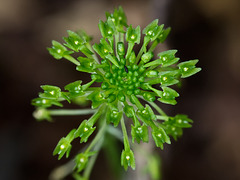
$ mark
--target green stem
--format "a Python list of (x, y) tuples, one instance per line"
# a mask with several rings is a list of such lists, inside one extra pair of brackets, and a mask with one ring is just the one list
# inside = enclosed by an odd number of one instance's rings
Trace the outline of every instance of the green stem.
[(89, 43), (86, 43), (86, 45), (93, 53), (93, 55), (92, 56), (97, 63), (100, 64), (99, 60), (95, 52), (92, 47)]
[(164, 116), (159, 115), (155, 116), (158, 118), (157, 119), (161, 120), (168, 121), (169, 117), (168, 116)]
[(151, 105), (157, 112), (163, 116), (168, 117), (168, 116), (157, 104), (153, 102), (147, 101), (141, 96), (136, 96), (142, 99)]
[(136, 59), (135, 64), (139, 64), (138, 63), (143, 53), (146, 49), (148, 44), (150, 41), (150, 39), (149, 38), (145, 36), (144, 39), (143, 45), (142, 46), (138, 54)]
[(82, 90), (85, 91), (97, 80), (95, 79), (86, 84), (82, 85)]
[(128, 47), (127, 52), (125, 57), (127, 61), (127, 64), (129, 64), (128, 60), (134, 46), (134, 43), (129, 42), (128, 45)]
[(130, 150), (130, 145), (129, 144), (127, 132), (124, 120), (123, 116), (121, 120), (121, 125), (123, 134), (123, 138), (125, 139), (123, 139), (125, 150)]
[(124, 140), (122, 139), (123, 135), (120, 129), (114, 127), (110, 125), (107, 127), (107, 132), (111, 135), (118, 139), (120, 141)]
[(154, 107), (155, 110), (163, 116), (167, 116), (167, 115), (156, 103), (152, 102), (147, 102), (153, 107)]
[(120, 33), (120, 41), (124, 43), (124, 33)]
[(152, 52), (153, 52), (156, 47), (159, 43), (156, 39), (152, 44), (149, 50), (147, 51)]
[[(91, 172), (96, 160), (100, 150), (104, 141), (104, 137), (107, 129), (107, 125), (105, 119), (106, 118), (105, 115), (100, 123), (101, 129), (100, 129), (95, 137), (91, 143), (88, 147), (85, 152), (89, 152), (92, 148), (94, 150), (92, 151), (97, 151), (91, 158), (83, 174), (83, 177), (87, 179), (89, 179)], [(106, 107), (104, 106), (100, 107), (102, 108), (99, 108), (99, 111), (102, 111), (102, 109), (100, 109)], [(106, 114), (104, 111), (103, 114)]]
[(86, 150), (85, 153), (89, 152), (101, 139), (102, 138), (103, 138), (106, 131), (106, 126), (107, 128), (106, 123), (106, 121), (104, 121), (104, 122), (101, 126), (101, 128), (98, 132), (94, 139), (93, 139), (91, 143)]
[(117, 45), (119, 41), (119, 37), (120, 33), (118, 32), (115, 36), (115, 55), (119, 60), (119, 57), (117, 51)]
[(90, 109), (51, 109), (47, 111), (50, 113), (48, 114), (55, 116), (62, 116), (77, 115), (85, 115), (92, 114), (96, 112), (96, 110)]
[(137, 97), (133, 94), (132, 96), (131, 94), (131, 98), (134, 103), (139, 110), (141, 111), (145, 108), (144, 107), (140, 102)]
[(105, 107), (105, 105), (101, 105), (94, 115), (91, 116), (88, 121), (88, 125), (93, 126), (96, 122), (99, 117), (103, 114), (104, 114), (103, 110)]
[(96, 151), (97, 151), (96, 154), (93, 155), (87, 165), (87, 166), (84, 171), (83, 176), (85, 178), (88, 180), (90, 176), (91, 172), (96, 160), (98, 155), (103, 143), (104, 139), (103, 136), (98, 142), (93, 150)]
[(142, 56), (143, 53), (145, 48), (147, 48), (143, 46), (145, 45), (143, 45), (140, 50), (138, 54), (136, 59), (135, 64), (138, 64), (139, 61), (141, 56)]

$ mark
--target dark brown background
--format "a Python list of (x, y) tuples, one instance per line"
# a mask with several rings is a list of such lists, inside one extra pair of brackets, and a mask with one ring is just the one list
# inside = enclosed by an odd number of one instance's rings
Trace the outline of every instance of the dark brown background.
[[(83, 1), (71, 0), (0, 0), (0, 82), (1, 110), (0, 133), (0, 180), (40, 180), (47, 179), (52, 168), (65, 162), (65, 160), (57, 161), (57, 158), (52, 156), (52, 152), (58, 140), (73, 128), (78, 126), (80, 120), (76, 118), (57, 118), (55, 123), (42, 122), (38, 123), (32, 117), (33, 108), (30, 104), (31, 99), (36, 97), (40, 90), (39, 86), (43, 84), (49, 84), (61, 87), (70, 82), (80, 79), (87, 81), (89, 77), (74, 70), (75, 66), (65, 61), (56, 61), (46, 52), (46, 47), (50, 46), (52, 39), (61, 41), (61, 37), (66, 35), (66, 30), (73, 30), (84, 29), (94, 37), (94, 42), (99, 41), (100, 35), (97, 26), (99, 19), (105, 19), (104, 15), (106, 10), (112, 11), (116, 7), (121, 4), (126, 12), (129, 24), (145, 26), (155, 18), (159, 18), (161, 22), (173, 28), (168, 40), (168, 47), (163, 46), (158, 49), (179, 49), (178, 56), (184, 60), (200, 58), (198, 66), (202, 67), (202, 72), (184, 81), (178, 105), (167, 109), (169, 114), (183, 113), (189, 115), (194, 121), (193, 128), (184, 131), (183, 137), (177, 142), (173, 142), (171, 146), (165, 146), (164, 152), (161, 152), (163, 180), (216, 180), (235, 180), (240, 179), (240, 120), (239, 116), (240, 102), (240, 0), (184, 0), (180, 1), (174, 0), (134, 0), (130, 1), (104, 0), (100, 1), (94, 0)], [(102, 154), (94, 169), (92, 179), (113, 179), (103, 156)]]

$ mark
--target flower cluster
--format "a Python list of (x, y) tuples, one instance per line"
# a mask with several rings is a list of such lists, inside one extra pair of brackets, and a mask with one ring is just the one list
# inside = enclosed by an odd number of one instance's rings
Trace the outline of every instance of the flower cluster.
[[(149, 127), (153, 139), (157, 147), (163, 148), (164, 143), (170, 144), (170, 135), (176, 140), (182, 133), (182, 128), (189, 128), (192, 121), (185, 115), (178, 115), (171, 117), (165, 114), (155, 103), (156, 100), (166, 104), (176, 105), (176, 97), (180, 96), (172, 87), (180, 82), (180, 79), (188, 77), (202, 70), (195, 66), (198, 60), (192, 60), (179, 63), (180, 58), (176, 57), (177, 50), (169, 50), (160, 53), (155, 57), (153, 52), (157, 45), (164, 42), (170, 32), (170, 28), (164, 28), (164, 25), (158, 25), (158, 19), (154, 20), (141, 31), (140, 25), (135, 28), (127, 24), (127, 19), (122, 8), (120, 7), (112, 13), (106, 13), (106, 21), (99, 21), (99, 27), (102, 37), (99, 44), (90, 45), (91, 37), (82, 31), (74, 32), (68, 30), (68, 37), (63, 38), (65, 42), (62, 44), (56, 41), (52, 41), (52, 47), (48, 49), (49, 53), (56, 59), (60, 59), (64, 58), (75, 64), (77, 71), (85, 72), (90, 74), (92, 79), (89, 83), (83, 84), (81, 80), (76, 81), (65, 86), (63, 92), (59, 87), (47, 85), (40, 86), (44, 92), (39, 94), (39, 98), (34, 99), (31, 103), (37, 107), (35, 117), (40, 120), (44, 119), (51, 120), (51, 110), (45, 110), (53, 105), (61, 107), (64, 100), (71, 102), (80, 97), (84, 97), (92, 102), (92, 109), (97, 109), (90, 119), (82, 121), (79, 127), (73, 130), (65, 137), (60, 140), (54, 151), (54, 155), (58, 154), (60, 159), (65, 153), (68, 158), (71, 147), (71, 142), (76, 138), (80, 138), (80, 143), (87, 142), (90, 135), (95, 131), (97, 121), (102, 126), (106, 127), (106, 124), (112, 124), (116, 127), (121, 123), (123, 137), (124, 149), (121, 156), (121, 164), (126, 170), (130, 165), (134, 170), (135, 166), (134, 152), (133, 153), (125, 125), (126, 121), (132, 120), (131, 127), (131, 135), (132, 143), (149, 142)], [(93, 142), (85, 152), (81, 153), (76, 156), (76, 168), (78, 172), (83, 170), (87, 165), (89, 156), (94, 156), (93, 150), (97, 142)], [(133, 49), (135, 44), (139, 44), (141, 39), (143, 39), (142, 47), (137, 54)], [(79, 52), (80, 56), (76, 58), (71, 55)], [(100, 86), (91, 87), (93, 83), (100, 83)], [(105, 131), (101, 129), (99, 133)]]

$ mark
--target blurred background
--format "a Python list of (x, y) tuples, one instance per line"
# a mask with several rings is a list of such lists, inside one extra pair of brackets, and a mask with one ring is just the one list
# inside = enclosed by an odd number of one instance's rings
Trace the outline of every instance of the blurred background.
[[(179, 92), (178, 104), (173, 107), (164, 107), (169, 115), (174, 115), (178, 113), (188, 114), (194, 121), (193, 128), (184, 130), (184, 136), (176, 142), (172, 141), (172, 145), (165, 145), (165, 151), (155, 150), (161, 154), (162, 164), (162, 180), (216, 180), (235, 180), (240, 179), (240, 120), (239, 116), (240, 104), (240, 0), (234, 0), (131, 0), (90, 0), (86, 1), (80, 0), (0, 0), (0, 95), (1, 99), (0, 142), (0, 180), (39, 180), (48, 179), (49, 174), (53, 168), (66, 162), (65, 158), (59, 162), (52, 152), (59, 139), (64, 136), (73, 128), (77, 127), (82, 119), (70, 117), (66, 118), (55, 118), (55, 123), (41, 122), (36, 122), (31, 115), (34, 110), (30, 103), (41, 90), (39, 86), (43, 84), (55, 85), (62, 88), (67, 84), (76, 80), (83, 79), (87, 81), (89, 77), (74, 70), (74, 65), (65, 61), (54, 60), (47, 52), (46, 47), (50, 47), (52, 39), (62, 41), (62, 37), (67, 35), (66, 31), (83, 29), (94, 38), (93, 43), (99, 41), (100, 33), (97, 26), (99, 19), (105, 19), (105, 11), (113, 11), (114, 7), (121, 5), (124, 9), (128, 18), (128, 23), (135, 27), (140, 24), (142, 28), (158, 17), (160, 22), (172, 28), (166, 45), (159, 47), (160, 50), (171, 49), (178, 49), (178, 56), (183, 60), (200, 59), (198, 66), (202, 67), (202, 71), (196, 75), (183, 81), (183, 86)], [(92, 179), (115, 179), (101, 154), (93, 171)]]

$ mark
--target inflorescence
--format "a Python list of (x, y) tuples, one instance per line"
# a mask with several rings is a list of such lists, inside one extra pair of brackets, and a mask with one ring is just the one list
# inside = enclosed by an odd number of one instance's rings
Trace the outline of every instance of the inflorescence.
[[(62, 107), (62, 101), (74, 102), (80, 98), (86, 98), (92, 102), (92, 109), (85, 113), (83, 109), (79, 109), (80, 114), (94, 113), (88, 120), (83, 120), (77, 129), (73, 129), (67, 136), (62, 138), (57, 145), (53, 153), (61, 159), (65, 153), (67, 158), (72, 147), (71, 143), (75, 138), (80, 138), (80, 143), (87, 142), (90, 135), (95, 131), (98, 121), (100, 130), (96, 136), (85, 151), (78, 154), (75, 158), (75, 171), (80, 172), (87, 167), (88, 159), (99, 151), (106, 129), (111, 123), (116, 127), (120, 124), (122, 129), (124, 149), (121, 156), (121, 164), (126, 170), (130, 165), (134, 170), (135, 166), (134, 154), (132, 150), (127, 133), (125, 123), (131, 119), (131, 135), (132, 143), (149, 142), (149, 127), (152, 137), (157, 147), (163, 148), (164, 143), (170, 144), (170, 135), (176, 140), (182, 133), (182, 129), (191, 127), (192, 120), (185, 115), (177, 115), (173, 117), (166, 115), (154, 101), (156, 100), (166, 104), (174, 105), (178, 102), (174, 99), (180, 95), (171, 86), (178, 84), (180, 79), (188, 77), (200, 71), (202, 69), (194, 67), (199, 60), (192, 60), (178, 63), (180, 59), (175, 56), (178, 50), (170, 50), (159, 53), (156, 59), (153, 52), (158, 44), (164, 42), (170, 32), (170, 28), (164, 28), (164, 25), (158, 25), (158, 19), (153, 21), (141, 31), (140, 26), (134, 28), (127, 24), (127, 19), (122, 8), (120, 7), (114, 10), (113, 14), (106, 12), (106, 21), (99, 21), (99, 27), (102, 37), (99, 44), (90, 45), (91, 38), (83, 31), (74, 32), (68, 30), (68, 37), (63, 38), (65, 42), (62, 44), (56, 41), (52, 41), (52, 47), (48, 49), (49, 53), (56, 59), (60, 59), (64, 58), (75, 64), (77, 71), (85, 72), (91, 74), (91, 82), (82, 85), (81, 79), (65, 86), (63, 92), (59, 87), (48, 85), (41, 86), (44, 92), (40, 93), (39, 98), (33, 99), (32, 104), (38, 108), (33, 115), (40, 120), (46, 119), (50, 121), (52, 115), (58, 115), (58, 110), (46, 109), (53, 105)], [(141, 39), (143, 39), (142, 47), (137, 54), (133, 49), (135, 44), (139, 44)], [(64, 109), (61, 114), (73, 115), (75, 113)], [(74, 58), (71, 54), (80, 52), (80, 57)], [(93, 83), (99, 83), (100, 86), (91, 87)]]

